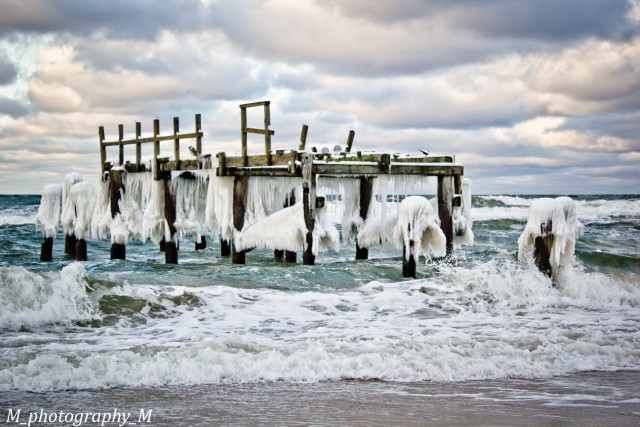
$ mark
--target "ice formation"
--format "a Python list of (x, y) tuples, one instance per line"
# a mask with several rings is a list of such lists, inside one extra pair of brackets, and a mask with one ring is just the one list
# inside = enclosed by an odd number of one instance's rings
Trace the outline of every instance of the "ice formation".
[[(236, 236), (235, 245), (238, 250), (244, 250), (253, 248), (270, 249), (282, 249), (292, 251), (301, 251), (305, 250), (307, 229), (304, 218), (303, 202), (299, 201), (293, 206), (282, 209), (246, 227)], [(313, 242), (312, 251), (314, 255), (329, 249), (339, 250), (339, 233), (333, 224), (324, 213), (326, 208), (318, 208), (316, 212), (315, 224), (313, 232)]]
[(374, 216), (367, 219), (364, 224), (359, 230), (357, 236), (357, 242), (359, 247), (364, 248), (369, 248), (381, 245), (386, 246), (395, 244), (394, 235), (394, 231), (397, 221), (397, 217), (394, 211), (386, 214), (384, 220), (382, 215)]
[(83, 240), (90, 236), (91, 230), (91, 224), (95, 201), (96, 201), (95, 190), (92, 184), (88, 182), (78, 182), (71, 187), (69, 197), (71, 201), (71, 206), (75, 214), (75, 218), (73, 232), (78, 240)]
[[(406, 259), (412, 254), (417, 262), (421, 253), (428, 254), (431, 250), (435, 256), (444, 256), (446, 253), (446, 239), (444, 233), (440, 228), (439, 221), (434, 211), (430, 202), (426, 198), (419, 196), (411, 196), (404, 199), (399, 206), (398, 215), (398, 220), (394, 232), (394, 239), (399, 247), (404, 246)], [(413, 245), (409, 244), (413, 241)]]
[(520, 261), (526, 261), (533, 258), (535, 238), (553, 235), (553, 242), (549, 254), (549, 261), (552, 267), (557, 267), (571, 260), (574, 253), (576, 241), (582, 234), (584, 227), (577, 219), (575, 203), (568, 197), (559, 197), (554, 199), (548, 198), (537, 199), (530, 205), (528, 220), (524, 230), (518, 240), (518, 257)]
[(73, 234), (75, 218), (75, 210), (73, 209), (72, 202), (70, 195), (71, 189), (73, 185), (79, 182), (82, 182), (82, 177), (77, 173), (70, 173), (65, 176), (62, 188), (62, 199), (61, 222), (62, 227), (65, 234), (69, 235)]
[(143, 215), (142, 228), (142, 240), (150, 239), (153, 242), (157, 244), (162, 240), (165, 235), (165, 224), (164, 211), (165, 207), (164, 196), (165, 195), (164, 184), (162, 180), (153, 181), (151, 188), (151, 195)]
[(214, 237), (218, 236), (225, 241), (231, 241), (233, 238), (233, 217), (232, 213), (234, 177), (220, 177), (216, 175), (216, 169), (209, 170), (209, 179), (206, 202), (205, 215), (205, 222), (211, 233)]
[(62, 186), (59, 184), (50, 184), (43, 187), (41, 202), (36, 217), (36, 227), (42, 230), (45, 238), (55, 238), (59, 229), (61, 212), (62, 198)]
[(174, 225), (180, 238), (187, 236), (191, 236), (196, 242), (200, 243), (207, 230), (205, 216), (207, 197), (207, 187), (209, 176), (209, 172), (199, 171), (193, 171), (191, 175), (195, 175), (195, 179), (190, 179), (182, 177), (180, 172), (172, 174), (172, 188), (175, 195), (176, 219)]
[(341, 222), (342, 238), (343, 242), (349, 242), (356, 236), (359, 229), (363, 223), (359, 213), (360, 195), (360, 181), (357, 179), (349, 179), (327, 176), (319, 176), (317, 180), (317, 193), (325, 195), (327, 202), (332, 203), (342, 201), (342, 215)]
[(300, 201), (302, 197), (301, 190), (303, 181), (299, 178), (252, 177), (248, 182), (245, 223), (251, 224), (282, 209), (292, 193), (292, 191), (296, 200)]
[(464, 179), (462, 185), (462, 202), (460, 207), (453, 207), (453, 242), (455, 247), (463, 245), (473, 245), (474, 241), (474, 235), (472, 229), (473, 223), (471, 217), (471, 180), (467, 179)]
[(98, 184), (98, 192), (92, 218), (91, 223), (91, 237), (94, 239), (104, 239), (108, 238), (111, 219), (110, 200), (109, 173), (104, 173), (104, 180), (101, 180)]

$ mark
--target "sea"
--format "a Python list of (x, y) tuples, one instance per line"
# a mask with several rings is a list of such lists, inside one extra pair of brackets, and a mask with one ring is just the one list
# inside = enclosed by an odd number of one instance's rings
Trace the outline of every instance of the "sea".
[(8, 425), (131, 425), (181, 426), (242, 425), (528, 425), (640, 425), (640, 195), (573, 195), (584, 231), (577, 244), (574, 262), (559, 269), (554, 283), (531, 264), (517, 261), (517, 240), (526, 223), (529, 204), (539, 196), (505, 195), (474, 195), (472, 214), (475, 245), (457, 248), (450, 259), (420, 259), (415, 280), (402, 278), (401, 249), (371, 248), (368, 261), (355, 261), (355, 244), (343, 244), (341, 251), (318, 254), (315, 266), (302, 265), (300, 252), (296, 265), (276, 261), (271, 250), (254, 250), (246, 254), (246, 265), (232, 265), (230, 258), (220, 256), (220, 243), (208, 237), (206, 250), (195, 251), (193, 240), (180, 242), (179, 265), (165, 265), (164, 255), (154, 243), (130, 242), (126, 260), (109, 260), (109, 241), (88, 241), (88, 262), (65, 259), (62, 233), (54, 242), (54, 262), (38, 262), (42, 235), (34, 226), (40, 195), (0, 195), (0, 423)]

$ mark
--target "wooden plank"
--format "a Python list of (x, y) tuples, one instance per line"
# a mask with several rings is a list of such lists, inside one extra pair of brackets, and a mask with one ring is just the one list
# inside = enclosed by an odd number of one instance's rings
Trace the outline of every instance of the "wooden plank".
[(270, 101), (260, 101), (258, 102), (254, 102), (250, 103), (240, 104), (239, 108), (243, 109), (260, 106), (270, 105)]
[(119, 145), (118, 149), (119, 154), (118, 156), (120, 166), (124, 165), (124, 148), (121, 142), (122, 142), (124, 133), (123, 126), (123, 124), (119, 124), (118, 127)]
[(441, 224), (441, 228), (445, 235), (446, 239), (446, 252), (447, 256), (451, 255), (453, 248), (453, 189), (454, 185), (452, 176), (439, 176), (438, 179), (437, 195), (438, 207), (438, 213)]
[[(140, 166), (141, 162), (141, 143), (136, 143), (136, 165)], [(136, 141), (140, 138), (141, 134), (141, 122), (136, 122), (135, 125), (135, 129)]]
[(176, 166), (179, 170), (180, 164), (180, 150), (179, 139), (175, 137), (179, 132), (179, 117), (174, 117), (173, 119), (173, 123), (174, 145), (174, 157), (176, 164)]
[(298, 149), (301, 151), (305, 150), (306, 141), (308, 132), (308, 125), (304, 124), (303, 123), (302, 127), (300, 139), (300, 144)]
[(201, 137), (203, 136), (202, 132), (187, 133), (175, 135), (167, 135), (161, 136), (158, 131), (158, 135), (149, 137), (134, 139), (119, 141), (111, 141), (103, 142), (102, 145), (106, 147), (111, 146), (125, 145), (129, 145), (143, 143), (151, 143), (157, 141), (165, 141), (177, 139), (189, 139)]
[(154, 146), (153, 165), (154, 175), (154, 179), (158, 181), (160, 174), (158, 159), (160, 152), (160, 140), (158, 136), (159, 134), (159, 119), (154, 119), (153, 126), (153, 130), (154, 140), (153, 138)]
[(243, 129), (246, 133), (259, 134), (267, 136), (270, 136), (275, 134), (275, 130), (252, 128), (247, 127)]
[(201, 114), (197, 113), (196, 115), (195, 113), (195, 133), (197, 134), (196, 139), (196, 147), (195, 147), (197, 151), (199, 156), (202, 157), (202, 137), (201, 118)]
[(416, 175), (439, 176), (452, 176), (458, 174), (463, 175), (463, 165), (459, 164), (439, 164), (435, 163), (429, 164), (410, 164), (392, 163), (388, 172), (385, 172), (382, 167), (377, 164), (348, 164), (337, 162), (336, 163), (314, 164), (314, 172), (318, 174), (324, 174), (329, 175), (333, 174), (342, 175), (376, 175), (380, 174), (401, 175)]
[(243, 161), (242, 162), (242, 166), (247, 166), (247, 155), (248, 157), (247, 148), (247, 134), (245, 130), (247, 126), (247, 117), (246, 108), (241, 107), (241, 143), (242, 157)]
[(105, 166), (106, 160), (106, 148), (104, 144), (105, 135), (104, 132), (104, 126), (99, 126), (99, 139), (100, 149), (101, 171), (101, 175), (104, 175), (105, 170), (106, 170)]
[[(266, 155), (251, 155), (247, 156), (246, 165), (241, 157), (225, 157), (225, 163), (226, 167), (241, 167), (244, 165), (250, 167), (263, 166), (267, 166), (267, 159)], [(277, 152), (272, 155), (272, 165), (287, 165), (291, 159), (291, 154), (285, 152), (283, 155)]]

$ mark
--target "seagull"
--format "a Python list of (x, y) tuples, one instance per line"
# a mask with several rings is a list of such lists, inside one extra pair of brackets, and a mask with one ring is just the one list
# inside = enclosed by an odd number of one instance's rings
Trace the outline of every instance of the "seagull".
[(429, 152), (421, 149), (419, 151), (422, 153), (426, 156), (430, 155), (429, 154)]

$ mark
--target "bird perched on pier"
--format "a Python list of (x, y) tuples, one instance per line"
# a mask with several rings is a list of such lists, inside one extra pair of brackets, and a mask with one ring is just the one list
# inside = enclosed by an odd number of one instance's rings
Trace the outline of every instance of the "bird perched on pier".
[(429, 152), (421, 149), (419, 151), (422, 153), (426, 156), (430, 155), (429, 154)]

